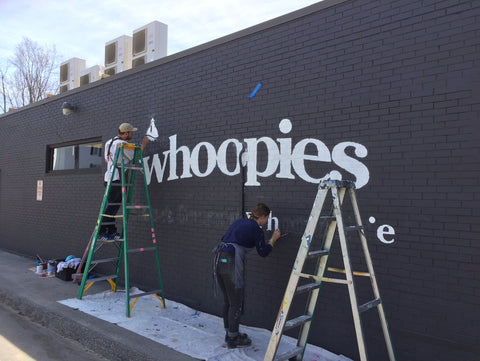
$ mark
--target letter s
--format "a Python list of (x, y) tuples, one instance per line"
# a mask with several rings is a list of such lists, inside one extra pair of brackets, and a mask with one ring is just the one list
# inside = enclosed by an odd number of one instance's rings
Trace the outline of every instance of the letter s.
[(353, 147), (355, 151), (355, 155), (360, 158), (364, 158), (367, 156), (368, 152), (367, 148), (361, 144), (354, 142), (342, 142), (335, 146), (332, 152), (332, 158), (335, 164), (336, 164), (352, 174), (357, 178), (355, 182), (357, 190), (362, 187), (368, 183), (369, 179), (369, 171), (367, 167), (362, 163), (355, 159), (348, 156), (345, 152), (346, 148)]

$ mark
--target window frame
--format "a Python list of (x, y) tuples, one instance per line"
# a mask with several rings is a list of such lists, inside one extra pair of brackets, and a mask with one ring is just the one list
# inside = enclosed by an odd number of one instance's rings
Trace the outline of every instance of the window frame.
[[(104, 161), (103, 152), (103, 142), (101, 137), (92, 137), (94, 138), (89, 138), (71, 141), (60, 143), (51, 144), (47, 145), (46, 150), (46, 166), (45, 170), (47, 174), (62, 174), (75, 172), (98, 172), (102, 170)], [(94, 143), (100, 143), (102, 152), (101, 157), (102, 161), (98, 167), (80, 168), (80, 154), (79, 150), (81, 145), (91, 144)], [(55, 170), (53, 169), (54, 155), (55, 149), (67, 147), (71, 147), (74, 146), (74, 167), (69, 169), (61, 169)]]

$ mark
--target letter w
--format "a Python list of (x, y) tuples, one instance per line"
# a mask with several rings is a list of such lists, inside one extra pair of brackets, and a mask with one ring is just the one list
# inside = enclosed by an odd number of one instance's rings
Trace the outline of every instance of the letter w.
[(148, 167), (148, 162), (151, 156), (145, 157), (143, 159), (145, 167), (145, 175), (147, 180), (147, 184), (149, 185), (151, 181), (151, 176), (153, 172), (154, 171), (155, 171), (158, 184), (159, 183), (163, 182), (163, 177), (167, 161), (167, 158), (170, 152), (171, 151), (165, 151), (163, 152), (164, 156), (164, 160), (163, 165), (161, 163), (158, 154), (154, 154), (151, 168)]

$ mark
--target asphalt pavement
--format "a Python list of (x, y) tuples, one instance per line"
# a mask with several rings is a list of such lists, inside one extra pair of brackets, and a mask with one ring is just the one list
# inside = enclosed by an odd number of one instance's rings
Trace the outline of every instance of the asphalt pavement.
[[(28, 321), (43, 327), (48, 330), (49, 336), (58, 335), (60, 341), (64, 339), (79, 343), (86, 348), (85, 353), (92, 351), (108, 360), (129, 361), (147, 361), (151, 360), (162, 361), (191, 361), (195, 359), (135, 333), (61, 304), (56, 301), (77, 297), (79, 285), (53, 277), (41, 277), (32, 270), (35, 266), (35, 259), (0, 250), (0, 304), (23, 317), (19, 322)], [(9, 341), (19, 349), (24, 348), (26, 353), (30, 352), (20, 336), (12, 332)], [(105, 291), (105, 286), (100, 283), (89, 288), (89, 294)], [(66, 342), (59, 345), (64, 344), (66, 348), (71, 346)]]
[(51, 330), (29, 320), (20, 313), (16, 312), (3, 304), (0, 304), (0, 361), (62, 361), (66, 360), (71, 361), (109, 361), (109, 359), (103, 357), (87, 349), (77, 342), (63, 337)]

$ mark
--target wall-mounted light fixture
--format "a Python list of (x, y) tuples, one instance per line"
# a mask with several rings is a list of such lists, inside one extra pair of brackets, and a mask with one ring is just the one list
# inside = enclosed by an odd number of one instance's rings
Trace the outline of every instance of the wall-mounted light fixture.
[(63, 115), (68, 115), (77, 110), (77, 107), (70, 104), (71, 103), (65, 102), (62, 105), (62, 109)]

